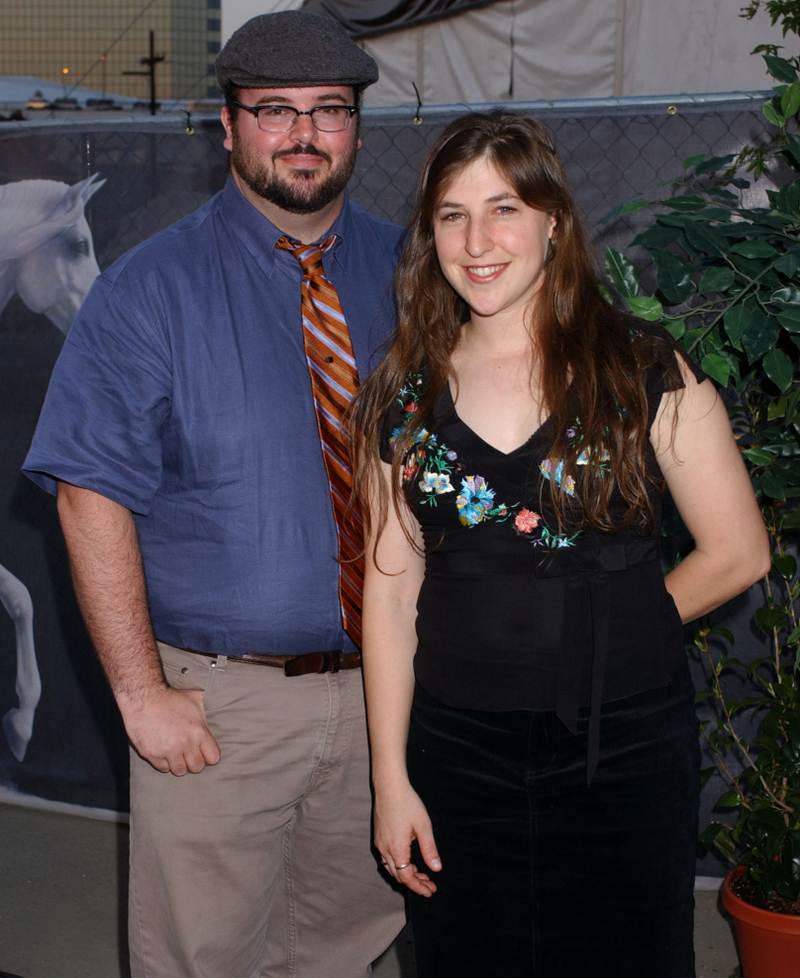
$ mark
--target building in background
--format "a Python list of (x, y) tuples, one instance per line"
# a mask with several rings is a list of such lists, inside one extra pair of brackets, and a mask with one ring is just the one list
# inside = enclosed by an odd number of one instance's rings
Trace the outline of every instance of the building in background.
[(140, 60), (149, 56), (149, 31), (154, 31), (156, 54), (165, 56), (156, 66), (156, 92), (158, 99), (200, 99), (219, 96), (212, 65), (220, 46), (221, 0), (35, 0), (4, 0), (0, 44), (0, 75), (33, 76), (62, 84), (65, 98), (75, 86), (146, 100), (149, 96), (149, 81), (145, 74), (124, 74), (149, 70)]

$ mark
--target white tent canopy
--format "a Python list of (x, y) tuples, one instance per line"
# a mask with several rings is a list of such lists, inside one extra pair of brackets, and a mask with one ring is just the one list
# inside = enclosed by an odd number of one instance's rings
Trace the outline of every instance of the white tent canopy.
[[(636, 96), (710, 92), (749, 91), (772, 87), (760, 58), (748, 53), (759, 43), (785, 44), (786, 54), (797, 54), (796, 37), (783, 38), (779, 26), (772, 26), (767, 15), (761, 12), (750, 22), (739, 17), (739, 0), (503, 0), (431, 23), (359, 42), (379, 63), (382, 79), (365, 93), (366, 106), (415, 105), (414, 81), (425, 104), (476, 103), (632, 95)], [(255, 14), (300, 7), (303, 0), (222, 0), (223, 39)]]

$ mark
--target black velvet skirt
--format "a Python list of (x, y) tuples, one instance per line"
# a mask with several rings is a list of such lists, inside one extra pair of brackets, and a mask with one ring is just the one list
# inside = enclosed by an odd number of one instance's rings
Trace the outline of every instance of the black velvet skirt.
[[(444, 868), (433, 875), (439, 890), (430, 899), (411, 895), (411, 916), (420, 978), (694, 978), (693, 895), (699, 785), (699, 743), (688, 669), (683, 679), (671, 686), (603, 705), (599, 763), (590, 785), (586, 786), (587, 711), (582, 712), (577, 737), (570, 734), (553, 713), (466, 711), (443, 706), (417, 686), (409, 731), (408, 760), (410, 779), (429, 810)], [(420, 866), (419, 850), (412, 857)]]

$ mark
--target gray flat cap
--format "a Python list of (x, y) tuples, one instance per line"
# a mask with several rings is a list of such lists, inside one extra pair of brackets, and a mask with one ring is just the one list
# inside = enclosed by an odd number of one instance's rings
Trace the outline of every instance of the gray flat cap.
[(339, 25), (331, 19), (297, 10), (291, 10), (255, 16), (234, 32), (217, 57), (215, 64), (217, 80), (223, 91), (230, 84), (246, 88), (275, 87), (305, 87), (329, 84), (346, 85), (363, 88), (378, 80), (378, 67), (374, 59), (356, 45)]

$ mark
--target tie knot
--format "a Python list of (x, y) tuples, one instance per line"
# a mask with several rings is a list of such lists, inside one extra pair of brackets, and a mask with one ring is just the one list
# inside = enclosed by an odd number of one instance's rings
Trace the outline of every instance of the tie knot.
[(300, 263), (305, 276), (310, 277), (316, 274), (324, 274), (322, 256), (336, 242), (336, 234), (332, 234), (324, 241), (318, 244), (308, 245), (294, 241), (285, 235), (281, 236), (276, 243), (275, 247), (279, 249), (289, 251)]

